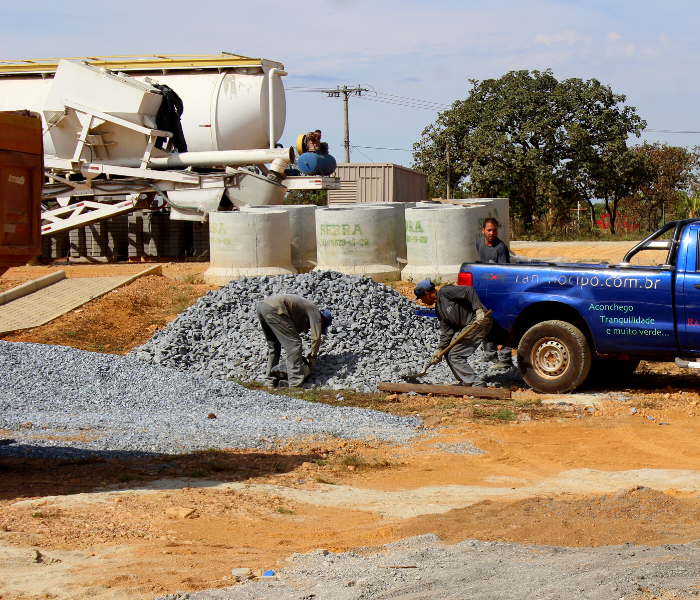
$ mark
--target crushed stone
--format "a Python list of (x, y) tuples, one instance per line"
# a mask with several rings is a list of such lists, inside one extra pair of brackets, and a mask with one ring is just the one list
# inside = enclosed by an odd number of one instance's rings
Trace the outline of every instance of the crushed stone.
[(126, 455), (177, 454), (212, 448), (272, 448), (285, 441), (321, 435), (352, 439), (370, 436), (382, 441), (405, 441), (416, 435), (415, 429), (420, 423), (419, 419), (400, 417), (377, 411), (350, 407), (335, 407), (257, 390), (249, 390), (234, 382), (201, 377), (122, 356), (93, 353), (67, 347), (0, 341), (0, 370), (3, 374), (3, 384), (0, 388), (0, 429), (17, 441), (0, 445), (0, 455), (48, 455), (56, 457), (78, 456), (98, 452)]
[[(297, 294), (309, 299), (321, 309), (329, 309), (333, 315), (333, 323), (324, 337), (315, 371), (308, 380), (313, 385), (336, 389), (352, 389), (364, 392), (376, 391), (378, 381), (403, 382), (401, 376), (423, 370), (437, 343), (439, 326), (437, 319), (415, 315), (416, 304), (389, 287), (362, 276), (351, 276), (328, 270), (297, 275), (246, 277), (235, 280), (218, 290), (210, 292), (132, 353), (145, 362), (174, 368), (206, 377), (246, 381), (264, 379), (268, 349), (256, 313), (256, 304), (273, 293)], [(500, 372), (490, 371), (491, 364), (473, 362), (474, 369), (483, 375), (487, 384), (506, 387), (525, 385), (516, 368)], [(443, 360), (420, 380), (426, 383), (441, 383), (456, 381)]]
[(337, 554), (323, 549), (290, 557), (290, 566), (275, 572), (275, 577), (265, 577), (233, 587), (189, 593), (181, 592), (161, 596), (158, 600), (361, 600), (369, 599), (400, 600), (428, 599), (433, 600), (487, 599), (518, 600), (533, 598), (544, 600), (604, 600), (645, 597), (695, 597), (699, 595), (696, 573), (700, 567), (700, 549), (696, 543), (650, 547), (627, 545), (592, 548), (572, 548), (515, 544), (469, 540), (453, 545), (442, 545), (436, 535), (428, 534), (387, 545), (370, 552), (351, 551)]

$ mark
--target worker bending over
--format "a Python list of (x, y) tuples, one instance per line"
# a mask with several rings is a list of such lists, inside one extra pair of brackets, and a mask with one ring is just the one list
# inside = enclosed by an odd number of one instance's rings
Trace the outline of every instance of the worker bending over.
[[(277, 366), (280, 360), (280, 352), (283, 347), (286, 353), (287, 381), (289, 387), (300, 387), (305, 379), (316, 366), (322, 335), (332, 323), (331, 313), (327, 310), (321, 311), (310, 301), (298, 295), (286, 294), (279, 294), (265, 298), (257, 304), (257, 312), (268, 346), (268, 361), (266, 375), (267, 381), (271, 383), (275, 380), (271, 375), (272, 370)], [(304, 358), (302, 341), (299, 334), (310, 330), (311, 348), (308, 359)], [(279, 386), (284, 386), (282, 381)]]
[(473, 287), (467, 286), (447, 285), (436, 291), (435, 285), (428, 279), (419, 282), (414, 289), (415, 296), (427, 305), (435, 305), (437, 317), (440, 323), (440, 336), (438, 344), (431, 358), (431, 364), (438, 364), (441, 359), (440, 353), (466, 328), (474, 324), (478, 325), (467, 336), (453, 347), (445, 356), (447, 363), (460, 384), (468, 386), (485, 387), (484, 382), (467, 361), (490, 330), (492, 322)]
[[(484, 220), (482, 231), (484, 237), (477, 239), (476, 246), (481, 263), (510, 263), (509, 249), (503, 241), (498, 238), (498, 221), (494, 218), (488, 218)], [(505, 370), (513, 368), (511, 348), (504, 345), (498, 351), (498, 346), (493, 342), (484, 339), (481, 346), (483, 353), (481, 357), (477, 358), (477, 362), (487, 362), (492, 363), (490, 370)]]

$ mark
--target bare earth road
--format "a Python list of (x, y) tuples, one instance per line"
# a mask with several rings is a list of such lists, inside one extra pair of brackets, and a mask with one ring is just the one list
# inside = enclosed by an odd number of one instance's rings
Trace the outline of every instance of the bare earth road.
[[(291, 566), (287, 580), (238, 586), (238, 597), (297, 598), (347, 598), (569, 597), (612, 598), (691, 597), (697, 588), (700, 563), (696, 546), (674, 546), (700, 539), (700, 399), (697, 375), (680, 372), (674, 365), (648, 363), (628, 382), (604, 382), (568, 396), (542, 397), (527, 391), (516, 392), (510, 406), (512, 421), (487, 402), (466, 398), (348, 396), (348, 402), (401, 414), (421, 414), (425, 425), (411, 445), (391, 446), (371, 440), (311, 439), (288, 445), (280, 452), (228, 451), (152, 459), (57, 461), (3, 457), (0, 446), (0, 598), (143, 598), (233, 586), (231, 568), (249, 568), (256, 574)], [(164, 277), (147, 277), (38, 329), (7, 336), (7, 340), (69, 345), (93, 351), (126, 353), (209, 289), (199, 278), (207, 265), (164, 265)], [(514, 245), (515, 253), (542, 258), (619, 260), (632, 243), (617, 245)], [(139, 270), (143, 265), (63, 266), (69, 277), (119, 274)], [(56, 270), (46, 267), (11, 269), (1, 281), (4, 289)], [(476, 574), (462, 589), (447, 584), (467, 562)], [(343, 555), (315, 553), (289, 561), (293, 553), (308, 553), (320, 548)], [(383, 545), (417, 536), (425, 536), (390, 550)], [(498, 587), (516, 573), (523, 586)], [(305, 564), (306, 575), (293, 573)], [(440, 579), (440, 568), (451, 577)], [(561, 590), (551, 580), (562, 579)]]

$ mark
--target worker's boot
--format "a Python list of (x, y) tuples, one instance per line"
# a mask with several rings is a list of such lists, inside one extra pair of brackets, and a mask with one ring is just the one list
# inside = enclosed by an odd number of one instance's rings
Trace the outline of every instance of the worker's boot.
[(495, 371), (503, 371), (508, 370), (514, 368), (512, 363), (508, 363), (500, 360), (494, 364), (490, 367), (490, 370)]

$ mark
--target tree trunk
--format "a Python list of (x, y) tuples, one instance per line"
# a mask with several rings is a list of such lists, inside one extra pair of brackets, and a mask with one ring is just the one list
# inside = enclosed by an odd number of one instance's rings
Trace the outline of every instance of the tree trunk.
[(613, 196), (613, 203), (612, 210), (610, 213), (610, 220), (611, 234), (613, 235), (615, 234), (615, 230), (617, 211), (618, 204), (619, 200), (615, 193)]
[(592, 202), (588, 199), (586, 199), (587, 204), (588, 203), (590, 211), (591, 227), (592, 229), (595, 228), (595, 208)]
[(610, 233), (612, 234), (616, 233), (614, 228), (615, 226), (614, 220), (615, 218), (614, 211), (616, 208), (615, 204), (615, 200), (613, 198), (613, 207), (611, 208), (610, 204), (610, 200), (606, 195), (605, 202), (606, 210), (609, 216), (610, 220)]

